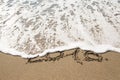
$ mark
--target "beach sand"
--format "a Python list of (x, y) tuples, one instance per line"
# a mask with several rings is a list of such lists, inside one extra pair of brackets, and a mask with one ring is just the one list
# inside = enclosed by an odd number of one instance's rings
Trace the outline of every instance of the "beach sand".
[(108, 58), (108, 61), (104, 60), (101, 62), (94, 61), (86, 62), (88, 61), (83, 61), (83, 65), (76, 63), (76, 61), (70, 56), (63, 58), (58, 61), (43, 62), (31, 63), (26, 64), (27, 60), (20, 57), (3, 54), (0, 54), (0, 80), (120, 80), (120, 54), (115, 52), (108, 52), (108, 53), (101, 55), (105, 58)]

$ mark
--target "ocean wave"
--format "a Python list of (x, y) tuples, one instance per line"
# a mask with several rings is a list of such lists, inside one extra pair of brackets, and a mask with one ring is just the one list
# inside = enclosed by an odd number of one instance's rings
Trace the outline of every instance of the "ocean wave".
[(0, 51), (14, 55), (18, 55), (22, 57), (27, 58), (39, 56), (43, 56), (49, 52), (52, 52), (65, 50), (79, 47), (80, 49), (87, 50), (91, 50), (98, 53), (102, 53), (109, 50), (120, 52), (120, 4), (119, 0), (98, 0), (100, 1), (94, 0), (1, 0), (0, 3)]

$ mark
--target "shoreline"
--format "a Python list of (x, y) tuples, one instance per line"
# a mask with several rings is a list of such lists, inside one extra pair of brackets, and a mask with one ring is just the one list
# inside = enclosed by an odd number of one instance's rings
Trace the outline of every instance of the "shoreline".
[(23, 58), (33, 58), (39, 56), (40, 57), (44, 56), (48, 53), (52, 53), (64, 51), (67, 51), (78, 48), (82, 50), (89, 50), (99, 54), (104, 53), (109, 51), (120, 52), (120, 49), (118, 48), (116, 48), (110, 45), (96, 45), (92, 46), (88, 45), (90, 46), (83, 44), (82, 44), (78, 42), (74, 43), (73, 45), (73, 43), (68, 45), (69, 46), (62, 46), (51, 49), (47, 49), (40, 53), (33, 54), (29, 54), (22, 52), (16, 51), (18, 50), (10, 49), (11, 48), (4, 49), (4, 48), (0, 46), (0, 51), (4, 53), (13, 55), (20, 56)]

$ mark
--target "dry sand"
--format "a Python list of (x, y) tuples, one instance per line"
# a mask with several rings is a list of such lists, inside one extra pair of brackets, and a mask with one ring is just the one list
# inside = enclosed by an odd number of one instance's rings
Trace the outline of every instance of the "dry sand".
[(98, 62), (94, 61), (90, 62), (85, 61), (84, 60), (83, 65), (76, 63), (71, 56), (70, 56), (63, 58), (58, 61), (52, 62), (54, 61), (48, 62), (44, 62), (32, 63), (26, 64), (26, 61), (28, 60), (24, 59), (20, 58), (20, 57), (3, 54), (0, 54), (0, 80), (120, 80), (120, 54), (118, 53), (113, 52), (109, 52), (105, 54), (103, 54), (104, 59), (105, 58), (106, 58), (110, 59), (107, 61), (103, 60), (102, 62)]

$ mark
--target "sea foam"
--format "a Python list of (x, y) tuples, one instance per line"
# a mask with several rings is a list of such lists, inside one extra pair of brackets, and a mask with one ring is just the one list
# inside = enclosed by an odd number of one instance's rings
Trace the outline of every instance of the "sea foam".
[(51, 52), (67, 50), (79, 47), (80, 49), (93, 51), (97, 53), (102, 53), (108, 51), (108, 50), (120, 52), (120, 2), (117, 0), (64, 0), (1, 0), (0, 3), (0, 51), (14, 55), (18, 55), (24, 58), (30, 58), (38, 56), (43, 56)]

